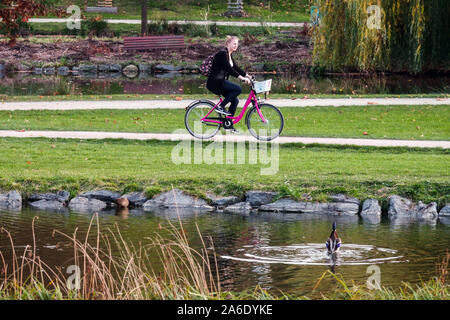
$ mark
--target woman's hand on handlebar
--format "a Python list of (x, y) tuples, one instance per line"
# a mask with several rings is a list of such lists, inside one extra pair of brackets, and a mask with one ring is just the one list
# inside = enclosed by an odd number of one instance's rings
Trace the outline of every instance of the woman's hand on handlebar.
[(250, 74), (246, 74), (246, 78), (250, 79), (253, 83), (254, 82), (256, 81), (256, 77), (255, 76)]
[(239, 80), (244, 81), (246, 84), (251, 85), (251, 80), (247, 77), (245, 77), (239, 76)]

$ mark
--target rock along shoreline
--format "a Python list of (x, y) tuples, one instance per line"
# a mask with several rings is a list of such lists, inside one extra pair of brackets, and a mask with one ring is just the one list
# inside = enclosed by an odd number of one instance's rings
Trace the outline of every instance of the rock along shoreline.
[(395, 195), (388, 196), (388, 211), (383, 213), (377, 199), (366, 199), (362, 202), (358, 199), (342, 194), (331, 195), (332, 202), (297, 201), (287, 198), (279, 198), (277, 192), (261, 191), (248, 191), (242, 197), (232, 196), (218, 196), (210, 193), (206, 194), (207, 200), (192, 196), (178, 189), (173, 190), (158, 194), (149, 199), (145, 196), (144, 192), (131, 192), (122, 195), (118, 193), (106, 190), (94, 190), (79, 194), (71, 199), (69, 192), (62, 190), (56, 193), (41, 193), (33, 194), (25, 199), (15, 190), (0, 194), (0, 210), (19, 211), (25, 206), (38, 210), (66, 213), (70, 211), (81, 213), (93, 213), (107, 210), (126, 211), (130, 208), (139, 208), (148, 212), (182, 209), (187, 211), (204, 212), (220, 212), (243, 215), (245, 216), (262, 212), (277, 214), (289, 213), (294, 214), (318, 214), (337, 217), (342, 216), (352, 217), (359, 216), (367, 223), (380, 223), (382, 216), (387, 216), (391, 222), (421, 222), (434, 223), (438, 220), (450, 224), (450, 204), (446, 204), (438, 213), (436, 202), (425, 204), (420, 201), (416, 203), (406, 198)]

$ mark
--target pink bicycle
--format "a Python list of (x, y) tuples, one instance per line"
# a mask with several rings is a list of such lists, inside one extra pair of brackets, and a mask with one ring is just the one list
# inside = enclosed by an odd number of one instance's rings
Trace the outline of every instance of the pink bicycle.
[(221, 128), (230, 129), (232, 125), (241, 121), (251, 102), (252, 106), (246, 116), (245, 122), (249, 131), (256, 139), (264, 141), (271, 141), (280, 135), (283, 129), (284, 123), (284, 119), (282, 114), (278, 108), (268, 103), (259, 103), (258, 94), (270, 91), (271, 87), (271, 79), (259, 82), (255, 82), (253, 77), (251, 84), (252, 88), (244, 106), (240, 113), (237, 117), (227, 116), (214, 112), (215, 108), (223, 101), (222, 97), (216, 105), (212, 101), (203, 99), (192, 102), (186, 109), (185, 120), (185, 126), (189, 133), (196, 138), (201, 139), (209, 139), (216, 135)]

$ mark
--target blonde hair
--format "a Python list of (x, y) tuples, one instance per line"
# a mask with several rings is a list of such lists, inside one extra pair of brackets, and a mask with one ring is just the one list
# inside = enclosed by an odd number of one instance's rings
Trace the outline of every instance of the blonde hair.
[(236, 36), (232, 36), (228, 35), (227, 34), (225, 44), (228, 45), (231, 41), (235, 40), (239, 40), (240, 39)]

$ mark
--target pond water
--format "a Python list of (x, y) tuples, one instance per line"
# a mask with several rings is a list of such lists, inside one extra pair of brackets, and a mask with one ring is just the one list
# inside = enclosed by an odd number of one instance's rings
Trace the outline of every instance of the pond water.
[[(85, 95), (138, 94), (172, 94), (176, 95), (189, 94), (207, 94), (208, 91), (205, 86), (205, 77), (197, 74), (184, 74), (176, 72), (170, 72), (150, 75), (146, 73), (133, 79), (126, 78), (120, 73), (110, 73), (74, 76), (38, 75), (27, 73), (0, 74), (0, 95), (19, 96), (24, 96)], [(257, 74), (257, 80), (273, 79), (272, 93), (289, 93), (297, 95), (320, 94), (352, 95), (363, 94), (448, 94), (450, 90), (450, 76), (419, 76), (415, 77), (406, 75), (374, 76), (340, 76), (317, 78), (310, 78), (304, 75), (280, 74)], [(243, 93), (248, 92), (248, 87), (243, 86)]]
[[(379, 267), (382, 286), (398, 286), (404, 281), (420, 284), (420, 279), (426, 280), (436, 275), (436, 264), (450, 247), (450, 221), (439, 220), (434, 224), (411, 223), (407, 224), (394, 224), (383, 218), (380, 224), (370, 224), (357, 217), (331, 217), (324, 215), (302, 214), (252, 214), (248, 216), (226, 214), (218, 212), (196, 213), (179, 211), (181, 221), (193, 248), (200, 249), (201, 243), (196, 228), (197, 224), (204, 239), (212, 238), (218, 259), (218, 267), (223, 289), (237, 291), (253, 288), (258, 285), (274, 293), (282, 292), (311, 296), (311, 290), (324, 272), (329, 269), (341, 274), (350, 285), (352, 280), (363, 285), (371, 274), (369, 267), (375, 265)], [(33, 242), (31, 230), (33, 217), (38, 216), (35, 225), (37, 254), (44, 261), (53, 266), (69, 266), (73, 260), (73, 249), (63, 244), (68, 240), (51, 234), (55, 229), (70, 235), (78, 228), (78, 239), (83, 238), (93, 215), (72, 212), (64, 214), (30, 210), (26, 208), (19, 212), (0, 211), (0, 226), (11, 232), (17, 252)], [(168, 226), (169, 221), (179, 228), (178, 216), (175, 211), (155, 212), (145, 212), (131, 209), (129, 215), (119, 215), (113, 211), (99, 214), (99, 224), (103, 233), (117, 225), (123, 237), (138, 247), (140, 242), (145, 244), (145, 239), (160, 234), (164, 236), (163, 226)], [(326, 255), (325, 244), (333, 221), (337, 221), (338, 231), (343, 242), (342, 249), (335, 260)], [(0, 233), (0, 250), (6, 258), (10, 252), (11, 245), (5, 233)], [(319, 283), (318, 292), (325, 292), (338, 286), (335, 280), (328, 278)]]

